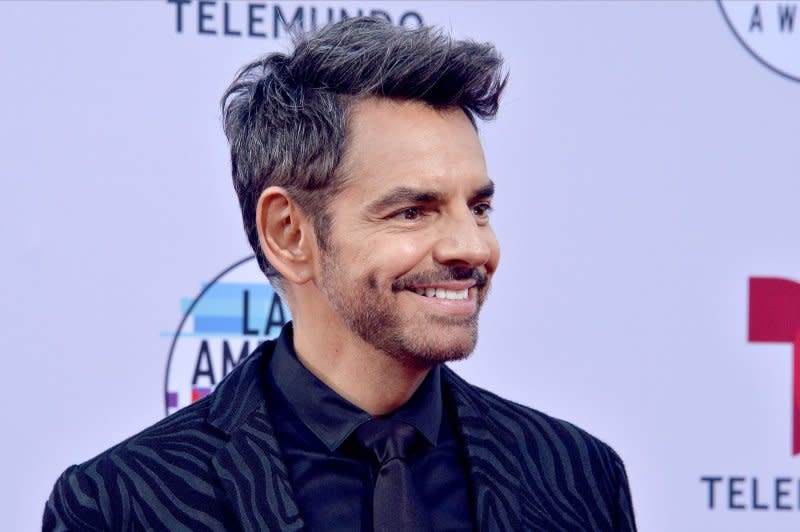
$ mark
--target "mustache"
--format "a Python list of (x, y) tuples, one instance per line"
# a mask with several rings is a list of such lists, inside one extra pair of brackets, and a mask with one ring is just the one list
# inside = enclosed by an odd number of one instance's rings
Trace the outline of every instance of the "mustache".
[(477, 288), (482, 288), (487, 284), (488, 276), (485, 270), (468, 267), (446, 267), (440, 270), (408, 274), (395, 281), (392, 285), (392, 291), (398, 291), (421, 285), (430, 285), (445, 281), (455, 281), (474, 280)]

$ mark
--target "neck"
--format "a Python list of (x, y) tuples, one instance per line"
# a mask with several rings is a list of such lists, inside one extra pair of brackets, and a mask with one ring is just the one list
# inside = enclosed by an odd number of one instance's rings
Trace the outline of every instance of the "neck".
[(309, 324), (300, 316), (294, 315), (293, 319), (294, 337), (294, 348), (300, 362), (319, 379), (341, 396), (373, 416), (385, 415), (395, 410), (407, 402), (418, 388), (429, 371), (430, 366), (415, 366), (394, 358), (368, 344), (354, 334), (342, 334), (340, 328), (329, 325), (321, 325), (318, 319)]

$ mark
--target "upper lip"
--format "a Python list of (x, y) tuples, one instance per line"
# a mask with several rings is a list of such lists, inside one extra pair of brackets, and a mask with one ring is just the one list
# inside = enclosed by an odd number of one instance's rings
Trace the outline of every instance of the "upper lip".
[(409, 290), (414, 290), (432, 288), (451, 290), (462, 290), (471, 288), (477, 285), (476, 281), (472, 279), (458, 281), (455, 280), (432, 283), (420, 284), (413, 284), (406, 287)]

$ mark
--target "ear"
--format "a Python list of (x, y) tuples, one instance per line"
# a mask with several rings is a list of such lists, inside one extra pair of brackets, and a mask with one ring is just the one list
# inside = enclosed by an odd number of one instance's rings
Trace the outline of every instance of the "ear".
[(314, 258), (313, 246), (316, 241), (313, 232), (313, 227), (306, 215), (292, 199), (283, 187), (271, 186), (264, 190), (258, 200), (256, 211), (256, 223), (261, 249), (272, 266), (287, 280), (296, 284), (302, 284), (312, 279), (314, 268)]

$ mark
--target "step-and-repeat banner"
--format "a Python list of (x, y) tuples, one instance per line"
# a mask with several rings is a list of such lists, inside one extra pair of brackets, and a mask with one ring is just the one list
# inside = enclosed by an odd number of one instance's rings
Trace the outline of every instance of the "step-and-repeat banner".
[(491, 297), (484, 310), (478, 350), (454, 369), (476, 384), (581, 426), (611, 444), (626, 461), (641, 530), (790, 531), (800, 524), (800, 1), (648, 2), (289, 2), (161, 0), (146, 2), (0, 2), (0, 123), (0, 217), (3, 365), (0, 512), (3, 530), (35, 530), (52, 483), (65, 467), (80, 462), (210, 392), (232, 367), (291, 318), (250, 257), (229, 175), (227, 148), (220, 124), (219, 98), (239, 67), (262, 53), (288, 49), (290, 28), (312, 29), (345, 17), (373, 13), (401, 26), (438, 25), (457, 36), (495, 43), (507, 60), (511, 78), (497, 120), (480, 126), (491, 175), (498, 186), (494, 224), (504, 252)]

